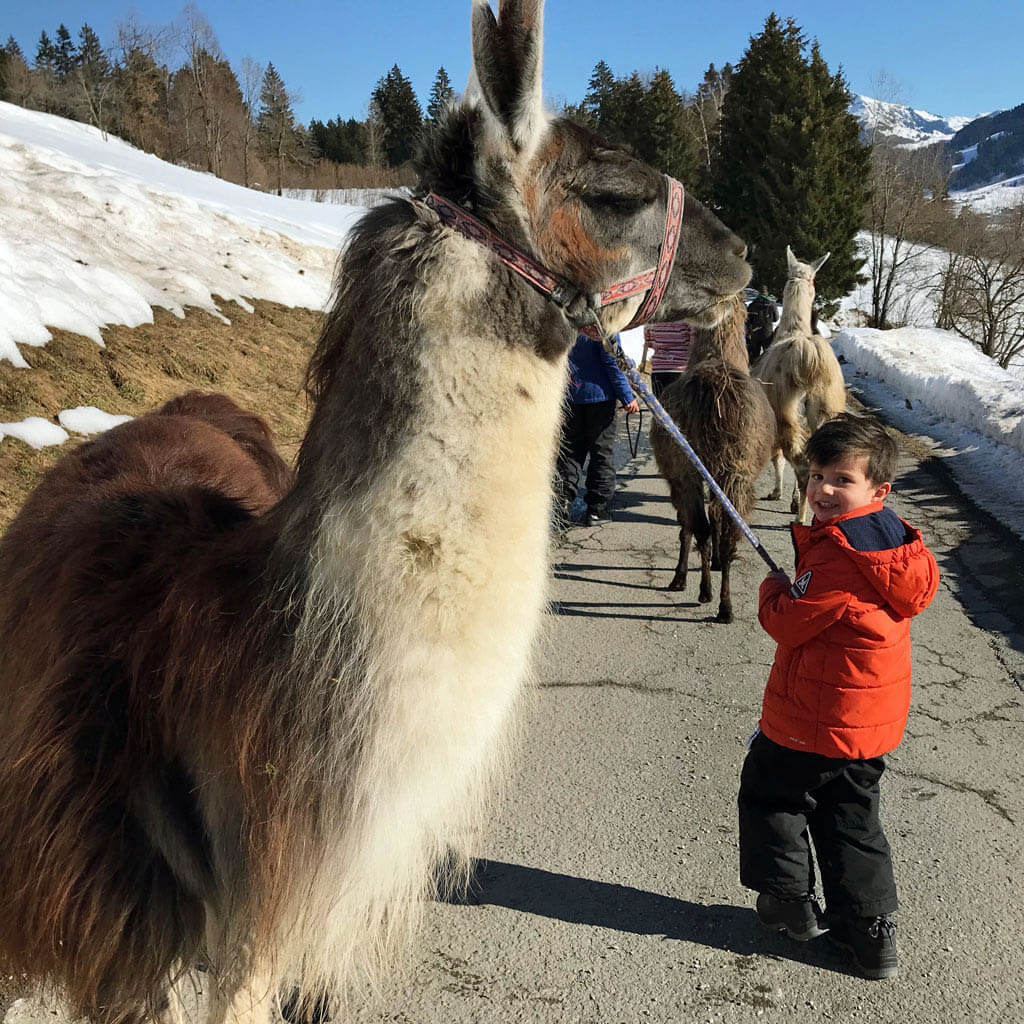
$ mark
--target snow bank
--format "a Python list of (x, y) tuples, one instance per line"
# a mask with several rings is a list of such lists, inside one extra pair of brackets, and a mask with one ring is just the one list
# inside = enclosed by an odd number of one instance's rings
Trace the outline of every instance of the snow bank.
[(843, 358), (846, 381), (900, 430), (930, 439), (936, 456), (945, 462), (964, 490), (975, 501), (1024, 538), (1024, 474), (1020, 471), (1024, 454), (1024, 377), (1018, 371), (1006, 371), (956, 334), (935, 329), (907, 328), (888, 331), (863, 328), (840, 330), (832, 341), (837, 355)]

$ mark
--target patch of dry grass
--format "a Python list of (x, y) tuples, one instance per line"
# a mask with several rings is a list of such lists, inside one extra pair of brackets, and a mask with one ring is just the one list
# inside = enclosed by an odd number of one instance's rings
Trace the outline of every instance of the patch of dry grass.
[[(303, 376), (320, 325), (321, 313), (260, 301), (251, 315), (232, 302), (219, 304), (230, 325), (203, 311), (191, 309), (182, 320), (164, 310), (154, 310), (155, 323), (134, 328), (111, 327), (103, 331), (105, 349), (85, 337), (57, 330), (47, 346), (19, 348), (31, 368), (22, 370), (0, 361), (0, 423), (37, 415), (55, 422), (59, 411), (87, 404), (115, 414), (139, 415), (190, 389), (222, 392), (266, 418), (273, 428), (281, 454), (290, 461), (296, 453), (310, 412), (302, 387)], [(62, 445), (36, 451), (10, 436), (0, 442), (0, 532), (7, 526), (44, 471), (83, 439), (76, 436)]]

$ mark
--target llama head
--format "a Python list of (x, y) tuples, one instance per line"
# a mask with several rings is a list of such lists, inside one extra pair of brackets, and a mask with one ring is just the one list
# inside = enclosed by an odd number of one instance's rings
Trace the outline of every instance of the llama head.
[(787, 260), (788, 280), (803, 279), (813, 283), (817, 273), (831, 255), (830, 251), (816, 261), (810, 264), (802, 262), (796, 258), (792, 252), (791, 247), (787, 245), (786, 252)]
[[(552, 118), (544, 111), (542, 96), (543, 0), (501, 0), (496, 18), (488, 0), (472, 0), (473, 68), (465, 95), (426, 144), (421, 159), (421, 184), (471, 209), (561, 277), (589, 296), (657, 265), (667, 212), (669, 188), (664, 176), (630, 154), (568, 120)], [(655, 321), (687, 319), (701, 326), (713, 326), (729, 309), (729, 299), (747, 284), (750, 275), (744, 243), (687, 194), (676, 260)], [(604, 308), (601, 315), (606, 330), (615, 331), (626, 324), (644, 299), (642, 294)]]

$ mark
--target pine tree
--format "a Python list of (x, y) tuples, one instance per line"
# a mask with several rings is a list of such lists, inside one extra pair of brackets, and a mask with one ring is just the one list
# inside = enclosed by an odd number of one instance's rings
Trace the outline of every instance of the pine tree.
[(54, 72), (56, 65), (56, 52), (53, 44), (45, 30), (43, 30), (38, 44), (34, 63), (34, 67), (38, 70), (45, 72)]
[(611, 118), (611, 105), (616, 82), (613, 74), (607, 63), (602, 58), (595, 66), (588, 83), (588, 90), (581, 107), (585, 119), (593, 129), (603, 134), (607, 134)]
[(635, 151), (642, 154), (646, 149), (643, 139), (646, 129), (644, 122), (647, 89), (638, 72), (634, 70), (629, 77), (616, 80), (602, 107), (599, 131), (613, 141), (630, 147)]
[(668, 71), (659, 69), (654, 74), (643, 98), (642, 132), (637, 141), (637, 151), (642, 158), (662, 172), (687, 182), (695, 175), (698, 165), (698, 155), (684, 126), (686, 108)]
[(0, 50), (0, 99), (22, 105), (26, 100), (31, 87), (31, 75), (20, 47), (12, 35)]
[(54, 60), (54, 69), (59, 79), (65, 80), (73, 73), (78, 61), (78, 54), (73, 40), (68, 29), (62, 22), (57, 30), (53, 46)]
[(732, 75), (722, 112), (720, 145), (715, 172), (714, 195), (724, 221), (748, 242), (756, 282), (780, 294), (786, 278), (785, 249), (788, 243), (800, 258), (816, 258), (828, 250), (833, 254), (815, 281), (818, 295), (827, 304), (853, 289), (864, 261), (856, 255), (854, 240), (869, 193), (869, 148), (860, 142), (857, 122), (848, 112), (850, 96), (841, 73), (831, 74), (816, 43), (807, 57), (805, 37), (792, 19), (783, 22), (772, 13), (760, 35), (752, 38), (744, 57)]
[(110, 62), (100, 43), (98, 36), (88, 24), (83, 24), (80, 30), (78, 57), (78, 64), (86, 73), (87, 78), (93, 81), (100, 81), (109, 76), (111, 72)]
[(367, 129), (364, 123), (351, 118), (343, 122), (340, 117), (328, 121), (326, 124), (316, 120), (310, 121), (309, 134), (318, 155), (335, 163), (350, 164), (363, 164), (367, 162), (367, 144), (366, 139)]
[(455, 94), (446, 71), (443, 66), (439, 68), (432, 87), (426, 113), (427, 118), (435, 122), (454, 98)]
[(260, 96), (261, 105), (257, 120), (257, 133), (265, 153), (276, 162), (277, 194), (282, 195), (283, 185), (283, 162), (296, 147), (295, 121), (289, 94), (279, 74), (272, 63), (268, 63), (264, 76)]
[(371, 102), (380, 120), (384, 158), (389, 166), (399, 166), (412, 158), (422, 125), (422, 112), (410, 82), (402, 73), (397, 64), (378, 83), (372, 94)]

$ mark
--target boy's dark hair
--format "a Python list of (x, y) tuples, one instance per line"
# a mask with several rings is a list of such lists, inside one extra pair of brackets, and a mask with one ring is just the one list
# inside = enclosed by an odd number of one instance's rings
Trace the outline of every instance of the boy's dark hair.
[(898, 444), (876, 417), (843, 413), (819, 426), (808, 441), (805, 450), (808, 459), (823, 467), (850, 455), (865, 455), (868, 459), (866, 478), (874, 484), (891, 483), (894, 478), (898, 456)]

